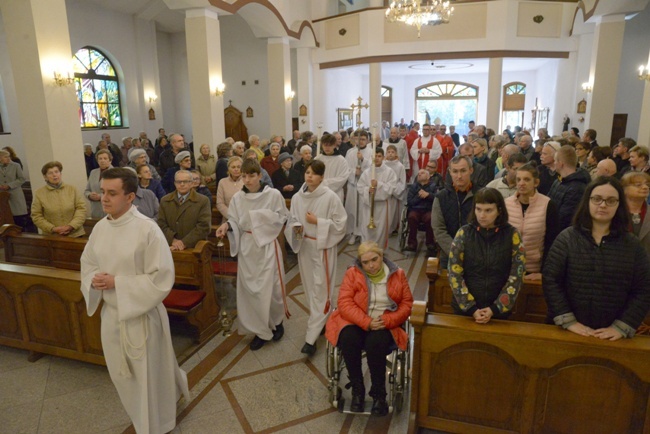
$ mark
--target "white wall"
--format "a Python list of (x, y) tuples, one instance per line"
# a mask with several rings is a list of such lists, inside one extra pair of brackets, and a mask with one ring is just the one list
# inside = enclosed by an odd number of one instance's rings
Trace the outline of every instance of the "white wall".
[[(645, 10), (626, 23), (617, 89), (617, 96), (615, 108), (615, 114), (628, 113), (626, 136), (637, 139), (639, 132), (641, 106), (645, 84), (637, 78), (639, 66), (647, 64), (648, 54), (650, 50), (650, 7)], [(649, 147), (650, 143), (640, 143)]]
[[(224, 107), (228, 107), (228, 101), (232, 99), (232, 105), (243, 113), (243, 120), (248, 130), (249, 135), (255, 134), (266, 139), (271, 133), (269, 125), (269, 101), (267, 63), (267, 39), (259, 39), (254, 36), (247, 23), (238, 15), (220, 17), (223, 82), (227, 85), (224, 95)], [(249, 106), (254, 110), (254, 117), (246, 118), (246, 110)], [(255, 85), (254, 80), (259, 80), (259, 84)], [(246, 81), (246, 85), (242, 85), (242, 81)]]

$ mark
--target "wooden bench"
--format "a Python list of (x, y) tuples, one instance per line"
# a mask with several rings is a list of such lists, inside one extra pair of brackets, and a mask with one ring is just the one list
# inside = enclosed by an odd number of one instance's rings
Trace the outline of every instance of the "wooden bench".
[[(175, 266), (175, 288), (166, 304), (168, 313), (172, 316), (181, 317), (186, 321), (198, 342), (202, 343), (218, 332), (220, 328), (219, 317), (220, 308), (216, 299), (216, 290), (211, 261), (213, 249), (212, 244), (206, 241), (201, 241), (192, 249), (171, 252)], [(19, 227), (12, 225), (0, 226), (0, 238), (5, 244), (5, 262), (51, 267), (79, 271), (80, 267), (80, 259), (87, 242), (85, 238), (73, 238), (49, 235), (42, 235), (23, 233)]]
[(411, 388), (411, 402), (408, 432), (414, 434), (422, 427), (449, 432), (502, 433), (650, 433), (650, 368), (650, 338), (643, 336), (613, 342), (580, 336), (551, 325), (494, 320), (484, 326), (467, 317), (426, 312), (426, 302), (416, 301), (410, 320), (414, 333), (413, 372)]
[(37, 360), (41, 354), (49, 354), (101, 365), (105, 365), (101, 343), (100, 320), (100, 308), (92, 317), (88, 317), (85, 302), (80, 288), (81, 284), (79, 272), (35, 266), (0, 263), (0, 344), (30, 351), (30, 361)]
[(10, 198), (10, 193), (6, 191), (0, 191), (0, 224), (14, 224), (13, 215), (9, 204)]

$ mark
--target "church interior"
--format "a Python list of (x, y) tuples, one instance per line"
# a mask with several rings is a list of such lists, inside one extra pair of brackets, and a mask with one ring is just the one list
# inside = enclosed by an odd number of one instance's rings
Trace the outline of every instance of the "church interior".
[[(278, 134), (289, 140), (294, 130), (322, 133), (356, 127), (372, 130), (386, 120), (390, 124), (434, 121), (436, 117), (466, 135), (470, 120), (499, 132), (517, 125), (533, 131), (544, 127), (554, 136), (569, 128), (596, 129), (601, 145), (626, 137), (650, 147), (650, 0), (451, 0), (454, 10), (448, 23), (418, 28), (386, 20), (387, 0), (0, 0), (0, 149), (10, 145), (24, 164), (23, 171), (33, 191), (45, 184), (39, 169), (48, 161), (61, 161), (66, 182), (83, 192), (87, 182), (82, 145), (96, 146), (103, 133), (110, 133), (115, 143), (143, 132), (154, 142), (160, 128), (185, 135), (185, 143), (208, 144), (212, 152), (228, 136), (245, 142), (252, 133), (266, 139)], [(249, 351), (250, 336), (238, 335), (236, 317), (226, 333), (221, 315), (200, 344), (181, 327), (171, 329), (178, 363), (188, 374), (192, 400), (179, 402), (175, 433), (387, 433), (502, 432), (648, 432), (650, 428), (650, 375), (646, 367), (650, 348), (647, 336), (626, 342), (586, 344), (575, 337), (562, 336), (536, 313), (518, 323), (490, 326), (489, 332), (432, 314), (434, 305), (445, 308), (447, 300), (435, 290), (441, 286), (435, 266), (422, 249), (412, 255), (401, 251), (397, 237), (392, 236), (385, 255), (406, 271), (414, 298), (409, 373), (404, 405), (384, 418), (339, 413), (329, 402), (325, 337), (318, 338), (316, 355), (308, 357), (301, 353), (309, 310), (294, 254), (285, 258), (288, 305), (293, 317), (285, 321), (286, 337), (255, 352)], [(10, 324), (0, 316), (0, 433), (135, 433), (97, 349), (85, 346), (84, 319), (70, 330), (71, 348), (53, 350), (47, 338), (29, 349), (16, 341), (16, 329), (27, 326), (25, 316)], [(110, 60), (111, 110), (86, 113), (77, 97), (84, 92), (76, 78), (89, 72), (73, 62), (73, 55), (90, 47)], [(6, 290), (9, 284), (34, 279), (76, 283), (79, 271), (57, 268), (67, 253), (53, 254), (53, 246), (39, 247), (51, 255), (36, 276), (27, 276), (8, 262), (6, 247), (0, 250), (0, 312), (13, 309), (14, 301)], [(479, 379), (486, 408), (474, 409), (461, 391), (436, 388), (435, 379), (468, 368), (474, 351), (479, 364), (494, 370)], [(597, 379), (620, 399), (601, 400), (597, 393), (582, 406), (563, 408), (563, 388), (578, 388)], [(209, 271), (218, 316), (234, 309), (233, 273)], [(357, 254), (344, 240), (339, 246), (335, 287)], [(594, 414), (592, 424), (571, 424), (571, 411), (588, 413), (591, 404), (602, 414), (619, 414), (612, 422)], [(74, 318), (77, 300), (52, 299), (66, 319)], [(540, 304), (539, 288), (525, 301), (533, 312)], [(223, 269), (224, 253), (215, 247), (211, 260)], [(460, 408), (448, 405), (449, 397), (463, 402)], [(576, 374), (570, 369), (583, 363), (589, 367)], [(187, 281), (204, 281), (197, 273)]]

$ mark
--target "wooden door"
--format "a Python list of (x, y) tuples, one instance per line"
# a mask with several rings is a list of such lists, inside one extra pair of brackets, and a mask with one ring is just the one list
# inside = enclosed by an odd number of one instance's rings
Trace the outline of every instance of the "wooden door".
[(226, 137), (232, 137), (236, 141), (242, 141), (244, 142), (248, 140), (248, 134), (247, 129), (243, 121), (242, 112), (240, 111), (230, 104), (224, 111), (224, 116)]
[(620, 139), (626, 136), (626, 127), (628, 114), (614, 114), (612, 130), (611, 135), (610, 146), (612, 147), (617, 144)]

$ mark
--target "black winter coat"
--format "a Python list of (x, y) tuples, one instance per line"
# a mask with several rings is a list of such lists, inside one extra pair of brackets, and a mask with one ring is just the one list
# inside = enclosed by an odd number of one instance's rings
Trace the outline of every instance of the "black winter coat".
[(615, 320), (619, 320), (634, 329), (638, 328), (650, 309), (650, 261), (646, 252), (636, 237), (629, 233), (619, 234), (611, 234), (603, 238), (600, 245), (596, 244), (589, 230), (570, 227), (561, 232), (553, 244), (547, 256), (543, 271), (543, 288), (551, 319), (569, 313), (573, 313), (577, 321), (593, 329), (609, 327)]
[(577, 171), (570, 175), (554, 182), (550, 190), (548, 195), (558, 208), (560, 229), (564, 229), (570, 226), (575, 212), (577, 209), (587, 185), (591, 182), (591, 177), (588, 172), (582, 169), (578, 169)]

